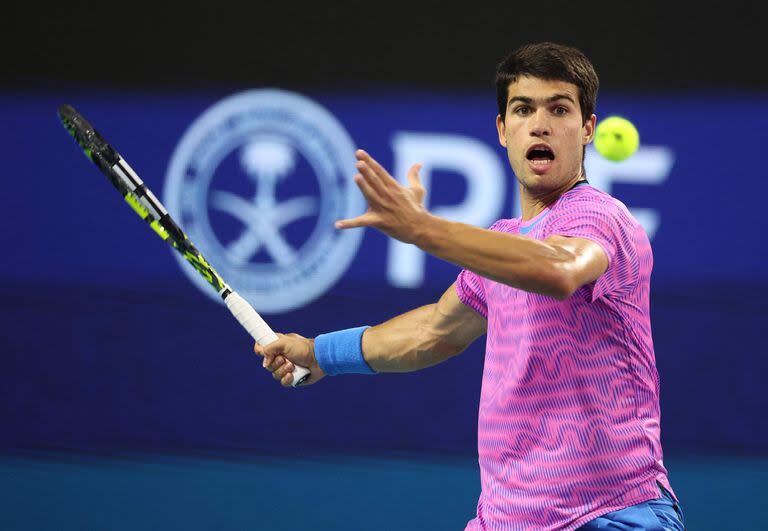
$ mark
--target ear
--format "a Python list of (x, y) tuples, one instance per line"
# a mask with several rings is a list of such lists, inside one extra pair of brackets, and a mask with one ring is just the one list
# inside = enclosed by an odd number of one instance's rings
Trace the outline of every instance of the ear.
[(583, 127), (583, 145), (587, 145), (592, 141), (594, 137), (597, 118), (595, 114), (592, 114), (590, 118), (586, 121)]
[(507, 143), (505, 135), (505, 126), (504, 121), (501, 116), (502, 115), (497, 115), (496, 120), (496, 126), (498, 134), (499, 143), (505, 148), (507, 147)]

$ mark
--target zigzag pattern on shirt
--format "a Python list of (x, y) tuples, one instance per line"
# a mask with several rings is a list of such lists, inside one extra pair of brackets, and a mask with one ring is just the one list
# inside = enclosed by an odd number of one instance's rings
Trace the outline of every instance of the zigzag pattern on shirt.
[[(649, 317), (649, 288), (653, 259), (648, 237), (621, 202), (586, 185), (564, 194), (526, 237), (542, 240), (552, 235), (586, 238), (600, 245), (609, 259), (609, 268), (596, 282), (582, 287), (565, 302), (526, 292), (462, 271), (456, 281), (457, 294), (463, 302), (489, 319), (478, 428), (478, 445), (482, 487), (477, 516), (466, 529), (574, 529), (600, 513), (656, 497), (656, 479), (668, 485), (662, 461), (659, 425), (658, 382)], [(518, 234), (520, 219), (498, 220), (490, 229)]]

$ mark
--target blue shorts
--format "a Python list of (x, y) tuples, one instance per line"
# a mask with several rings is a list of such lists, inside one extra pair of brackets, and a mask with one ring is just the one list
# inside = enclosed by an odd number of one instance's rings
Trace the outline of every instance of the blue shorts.
[(608, 530), (639, 531), (684, 531), (684, 519), (682, 510), (679, 504), (666, 489), (659, 485), (660, 499), (651, 500), (616, 511), (605, 514), (591, 521), (579, 528), (579, 531)]

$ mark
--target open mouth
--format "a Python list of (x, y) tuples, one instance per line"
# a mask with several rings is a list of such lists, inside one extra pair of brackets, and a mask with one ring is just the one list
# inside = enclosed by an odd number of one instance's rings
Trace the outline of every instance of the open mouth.
[(552, 149), (545, 144), (536, 144), (529, 148), (525, 157), (535, 165), (544, 165), (548, 164), (555, 159), (555, 155)]

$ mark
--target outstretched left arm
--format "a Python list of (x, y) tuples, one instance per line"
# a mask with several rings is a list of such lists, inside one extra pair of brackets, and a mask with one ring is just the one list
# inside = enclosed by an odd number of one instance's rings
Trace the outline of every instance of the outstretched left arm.
[(596, 280), (608, 268), (608, 258), (600, 246), (588, 239), (553, 236), (541, 241), (516, 235), (483, 229), (465, 224), (446, 220), (430, 214), (423, 206), (424, 189), (418, 178), (419, 165), (413, 165), (408, 174), (409, 187), (403, 186), (363, 150), (358, 150), (357, 175), (353, 178), (368, 202), (368, 211), (357, 218), (337, 221), (337, 228), (371, 226), (399, 240), (416, 245), (427, 252), (485, 277), (526, 291), (543, 294), (559, 299), (565, 299), (582, 286)]

